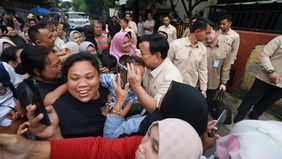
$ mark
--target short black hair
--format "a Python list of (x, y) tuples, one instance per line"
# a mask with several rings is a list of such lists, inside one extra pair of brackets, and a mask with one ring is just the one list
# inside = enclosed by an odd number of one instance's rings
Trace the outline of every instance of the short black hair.
[(190, 28), (190, 32), (192, 33), (196, 31), (198, 29), (203, 30), (207, 29), (208, 25), (208, 24), (205, 20), (201, 19), (197, 19)]
[(168, 17), (170, 21), (171, 19), (172, 18), (168, 15), (165, 15), (163, 18), (163, 19), (167, 17), (167, 19)]
[(115, 56), (111, 55), (110, 56), (109, 50), (105, 50), (101, 53), (100, 58), (101, 62), (103, 66), (109, 69), (115, 68), (117, 65), (117, 60)]
[(203, 20), (204, 21), (209, 25), (213, 27), (215, 26), (215, 23), (209, 19), (205, 17), (202, 16), (197, 18), (199, 20)]
[(20, 65), (21, 69), (19, 70), (23, 70), (31, 76), (35, 76), (35, 74), (34, 70), (36, 69), (41, 73), (45, 68), (46, 62), (48, 59), (48, 54), (54, 51), (52, 51), (52, 50), (42, 46), (27, 46), (22, 52), (20, 56), (21, 60), (21, 64)]
[(140, 45), (143, 42), (147, 42), (149, 43), (150, 51), (152, 55), (157, 54), (159, 52), (160, 52), (162, 60), (163, 58), (164, 60), (167, 56), (168, 51), (169, 49), (169, 45), (167, 41), (162, 35), (158, 34), (155, 34), (151, 35), (145, 35), (140, 38)]
[(30, 38), (31, 42), (35, 43), (38, 38), (40, 34), (39, 30), (42, 29), (49, 29), (47, 25), (48, 24), (43, 23), (40, 23), (36, 24), (36, 25), (29, 28), (28, 30), (28, 34)]
[(227, 14), (222, 16), (221, 16), (219, 20), (222, 21), (220, 20), (225, 20), (225, 19), (229, 21), (232, 21), (232, 16)]
[(3, 34), (6, 34), (8, 32), (7, 27), (6, 25), (0, 25), (0, 28)]
[(119, 59), (119, 63), (125, 66), (126, 66), (127, 63), (131, 63), (131, 56), (127, 55), (122, 55)]
[(98, 66), (98, 62), (96, 57), (91, 54), (84, 52), (79, 52), (81, 53), (73, 54), (69, 57), (67, 59), (64, 63), (63, 65), (62, 72), (62, 76), (64, 80), (64, 82), (66, 82), (69, 68), (76, 62), (83, 61), (87, 61), (91, 62), (92, 66), (99, 72)]
[(16, 62), (15, 61), (17, 60), (16, 53), (18, 49), (19, 51), (20, 47), (12, 46), (11, 47), (4, 49), (1, 55), (1, 60), (7, 63), (10, 61)]
[(122, 20), (128, 24), (129, 22), (129, 20), (125, 18), (120, 19)]

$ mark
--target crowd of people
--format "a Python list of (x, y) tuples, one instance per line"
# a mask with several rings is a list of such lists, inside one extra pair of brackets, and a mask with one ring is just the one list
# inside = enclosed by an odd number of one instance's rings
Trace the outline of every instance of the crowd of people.
[[(209, 114), (212, 102), (218, 91), (227, 91), (227, 83), (230, 78), (230, 70), (236, 59), (240, 43), (240, 35), (231, 29), (232, 19), (230, 15), (221, 16), (219, 25), (204, 17), (195, 17), (191, 22), (191, 26), (186, 29), (182, 38), (177, 37), (176, 29), (172, 24), (169, 16), (163, 16), (163, 25), (156, 30), (153, 14), (148, 13), (145, 22), (140, 15), (137, 25), (130, 14), (122, 18), (113, 16), (109, 25), (99, 21), (93, 21), (92, 25), (86, 26), (81, 31), (75, 30), (68, 32), (65, 23), (60, 22), (56, 23), (47, 19), (40, 20), (30, 19), (25, 25), (16, 18), (3, 14), (0, 29), (0, 80), (0, 124), (2, 128), (8, 128), (16, 119), (26, 119), (15, 131), (16, 135), (0, 134), (0, 158), (27, 158), (32, 159), (47, 158), (62, 159), (66, 158), (125, 159), (149, 159), (153, 158), (166, 159), (201, 159), (205, 150), (215, 146), (216, 150), (214, 155), (205, 157), (222, 159), (233, 158), (248, 158), (253, 159), (280, 158), (282, 150), (282, 139), (280, 133), (282, 129), (282, 123), (277, 121), (262, 121), (256, 120), (272, 105), (282, 97), (282, 36), (276, 37), (266, 45), (261, 54), (261, 69), (252, 87), (238, 108), (238, 114), (234, 119), (235, 126), (227, 136), (221, 137), (217, 134), (211, 137), (207, 135), (209, 131), (218, 129), (214, 124), (216, 119), (212, 119)], [(126, 77), (122, 76), (120, 67), (125, 68), (127, 72)], [(41, 103), (47, 111), (39, 111)], [(241, 121), (248, 113), (249, 120)]]

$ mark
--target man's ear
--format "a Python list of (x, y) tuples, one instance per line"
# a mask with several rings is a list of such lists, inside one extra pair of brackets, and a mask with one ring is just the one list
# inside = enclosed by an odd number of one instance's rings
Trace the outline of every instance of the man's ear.
[(40, 45), (41, 43), (41, 41), (40, 40), (36, 40), (35, 43), (36, 45)]
[(16, 62), (10, 60), (9, 62), (8, 60), (8, 64), (14, 68), (16, 67)]
[(33, 69), (34, 74), (39, 77), (40, 75), (40, 73), (38, 69), (36, 68), (37, 69)]
[(156, 55), (156, 56), (158, 60), (163, 59), (161, 57), (161, 53), (159, 51)]

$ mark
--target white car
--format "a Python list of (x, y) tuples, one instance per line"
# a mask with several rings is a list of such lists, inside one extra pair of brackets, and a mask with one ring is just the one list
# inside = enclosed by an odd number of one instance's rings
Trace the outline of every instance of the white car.
[(68, 24), (69, 24), (71, 29), (75, 29), (82, 28), (87, 25), (90, 25), (90, 20), (88, 15), (85, 14), (87, 13), (81, 12), (66, 12), (65, 14), (67, 18)]

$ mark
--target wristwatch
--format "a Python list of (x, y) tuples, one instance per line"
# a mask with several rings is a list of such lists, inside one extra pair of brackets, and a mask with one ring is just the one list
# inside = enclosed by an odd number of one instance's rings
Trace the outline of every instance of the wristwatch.
[(273, 70), (268, 70), (267, 72), (269, 75), (273, 73), (274, 72), (276, 71)]

